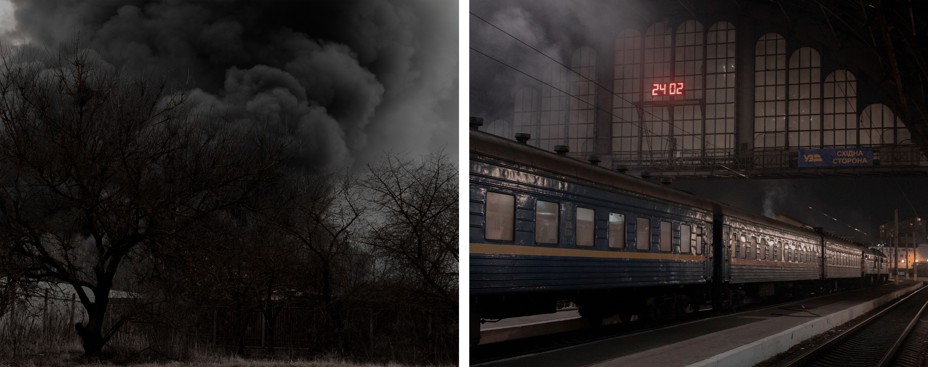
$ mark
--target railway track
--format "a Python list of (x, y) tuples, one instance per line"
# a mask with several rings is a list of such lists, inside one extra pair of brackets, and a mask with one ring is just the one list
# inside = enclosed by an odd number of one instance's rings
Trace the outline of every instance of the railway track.
[(928, 305), (928, 287), (924, 287), (899, 300), (854, 326), (780, 365), (785, 366), (837, 366), (841, 367), (903, 365), (917, 366), (923, 364), (925, 337), (928, 333), (928, 322), (920, 322)]

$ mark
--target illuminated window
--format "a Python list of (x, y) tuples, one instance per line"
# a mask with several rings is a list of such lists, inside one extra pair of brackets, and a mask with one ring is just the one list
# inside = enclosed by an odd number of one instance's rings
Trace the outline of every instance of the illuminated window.
[(735, 37), (736, 33), (733, 24), (726, 22), (720, 22), (711, 26), (707, 32), (706, 61), (706, 94), (705, 98), (706, 108), (705, 139), (706, 156), (727, 156), (733, 154), (734, 147), (735, 117), (734, 111), (735, 101)]
[(490, 240), (513, 241), (513, 233), (515, 206), (514, 196), (510, 195), (488, 192), (486, 196), (485, 238)]
[(626, 30), (619, 34), (615, 42), (615, 66), (614, 70), (615, 78), (613, 102), (613, 109), (612, 148), (615, 153), (615, 159), (620, 162), (628, 162), (637, 161), (639, 152), (640, 126), (638, 110), (635, 103), (640, 101), (641, 95), (641, 36), (636, 30)]
[(576, 227), (576, 244), (579, 246), (594, 246), (594, 210), (587, 208), (577, 208)]
[(636, 223), (636, 248), (639, 250), (649, 250), (650, 248), (651, 235), (650, 226), (650, 219), (638, 217)]
[(608, 239), (610, 248), (625, 248), (625, 217), (623, 214), (611, 213), (609, 214), (608, 229)]
[(781, 36), (774, 33), (767, 33), (757, 41), (755, 49), (755, 83), (754, 98), (755, 104), (754, 115), (755, 148), (781, 148), (786, 146), (786, 54), (786, 40)]
[(858, 124), (857, 120), (856, 79), (853, 73), (846, 70), (836, 70), (827, 76), (824, 83), (823, 108), (823, 146), (828, 147), (852, 147), (858, 145), (857, 132)]
[(691, 228), (689, 225), (685, 225), (681, 224), (680, 227), (680, 237), (681, 241), (680, 246), (680, 252), (686, 254), (691, 254), (691, 245), (692, 241), (691, 232)]
[(789, 60), (789, 87), (788, 124), (787, 128), (789, 132), (788, 141), (789, 146), (795, 148), (812, 148), (821, 146), (821, 123), (820, 119), (821, 109), (820, 93), (821, 87), (820, 55), (815, 49), (804, 47), (793, 52)]
[(672, 252), (672, 227), (670, 222), (662, 221), (660, 223), (660, 250), (663, 252)]
[(558, 244), (559, 208), (559, 204), (555, 203), (538, 200), (536, 204), (535, 229), (535, 237), (536, 243), (543, 244)]
[(744, 245), (743, 259), (750, 259), (753, 252), (752, 249), (752, 245), (750, 241), (749, 243), (747, 239), (745, 236), (741, 236), (740, 240)]
[(703, 227), (697, 227), (697, 230), (695, 234), (694, 232), (694, 240), (696, 251), (695, 251), (697, 255), (701, 255), (703, 252), (702, 246), (703, 246), (702, 236), (701, 233), (703, 233)]

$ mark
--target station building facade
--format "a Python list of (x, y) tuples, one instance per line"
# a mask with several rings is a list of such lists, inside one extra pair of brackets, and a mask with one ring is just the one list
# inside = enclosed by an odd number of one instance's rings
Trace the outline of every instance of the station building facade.
[(795, 169), (802, 149), (865, 148), (877, 166), (928, 166), (904, 121), (897, 114), (898, 107), (886, 93), (886, 73), (880, 73), (879, 57), (872, 51), (828, 33), (830, 26), (822, 22), (799, 26), (803, 19), (773, 19), (733, 14), (723, 18), (672, 17), (617, 30), (610, 44), (576, 46), (565, 65), (553, 64), (543, 76), (543, 83), (515, 88), (511, 120), (495, 120), (481, 129), (510, 138), (516, 133), (531, 133), (530, 144), (552, 151), (557, 144), (567, 146), (570, 155), (585, 160), (593, 155), (609, 167), (709, 175), (728, 175), (727, 171), (780, 172)]

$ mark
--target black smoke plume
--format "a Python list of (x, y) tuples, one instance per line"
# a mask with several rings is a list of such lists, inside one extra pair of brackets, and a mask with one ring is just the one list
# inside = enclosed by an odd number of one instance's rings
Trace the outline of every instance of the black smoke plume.
[(221, 114), (233, 123), (256, 118), (292, 139), (293, 152), (299, 164), (312, 171), (323, 171), (370, 162), (385, 151), (419, 154), (442, 148), (453, 154), (456, 150), (457, 90), (457, 2), (419, 0), (405, 1), (253, 1), (231, 0), (201, 1), (161, 0), (13, 0), (17, 25), (13, 35), (31, 47), (53, 49), (77, 42), (117, 68), (166, 77), (173, 87), (188, 90), (197, 110)]

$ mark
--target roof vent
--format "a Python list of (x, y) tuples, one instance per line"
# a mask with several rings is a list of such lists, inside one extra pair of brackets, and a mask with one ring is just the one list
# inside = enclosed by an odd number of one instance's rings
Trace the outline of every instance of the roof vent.
[(596, 165), (598, 165), (601, 161), (598, 155), (592, 154), (588, 156), (588, 160), (591, 164)]
[(554, 146), (554, 150), (557, 154), (561, 155), (564, 155), (569, 152), (569, 147), (566, 145), (556, 145)]
[(515, 138), (518, 142), (522, 144), (526, 144), (529, 139), (531, 138), (531, 134), (529, 133), (515, 133)]
[(484, 119), (480, 117), (472, 117), (474, 116), (470, 117), (470, 126), (471, 130), (479, 130), (479, 127), (483, 126)]

